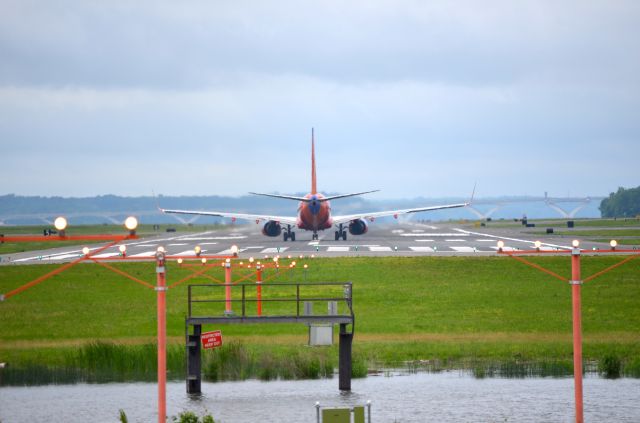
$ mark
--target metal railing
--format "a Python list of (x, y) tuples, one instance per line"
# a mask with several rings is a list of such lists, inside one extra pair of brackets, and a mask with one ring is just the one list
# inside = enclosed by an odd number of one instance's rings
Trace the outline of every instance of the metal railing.
[[(353, 318), (352, 297), (352, 283), (306, 283), (271, 283), (213, 284), (196, 284), (188, 286), (188, 319), (213, 317), (219, 313), (208, 311), (208, 315), (194, 314), (194, 305), (213, 305), (208, 310), (216, 309), (215, 305), (224, 305), (229, 302), (236, 308), (239, 302), (240, 308), (240, 315), (234, 313), (234, 316), (244, 318), (261, 316), (247, 312), (250, 304), (259, 304), (280, 303), (295, 304), (295, 310), (277, 316), (282, 317), (301, 318), (301, 303), (310, 302), (333, 302), (344, 303), (348, 312), (341, 315)], [(225, 290), (229, 286), (233, 292), (230, 298), (225, 297)], [(283, 295), (282, 292), (295, 287), (295, 294)], [(335, 288), (339, 288), (342, 295), (338, 296)], [(261, 293), (256, 295), (252, 295), (258, 288)], [(310, 294), (304, 291), (315, 291)]]

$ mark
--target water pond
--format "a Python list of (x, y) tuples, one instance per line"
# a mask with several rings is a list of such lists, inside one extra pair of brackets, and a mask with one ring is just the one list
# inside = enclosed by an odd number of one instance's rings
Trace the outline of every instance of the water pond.
[[(573, 422), (573, 378), (475, 378), (466, 372), (450, 371), (437, 373), (392, 373), (353, 380), (351, 393), (339, 393), (337, 379), (262, 382), (254, 380), (237, 382), (203, 383), (201, 396), (188, 396), (183, 382), (170, 382), (167, 388), (168, 415), (172, 416), (189, 409), (199, 414), (211, 413), (218, 423), (250, 422), (311, 423), (316, 421), (315, 401), (326, 407), (342, 407), (365, 404), (367, 400), (372, 400), (372, 422)], [(109, 383), (0, 388), (0, 419), (1, 423), (24, 422), (118, 422), (118, 409), (124, 409), (131, 422), (156, 422), (157, 388), (154, 383)], [(590, 375), (584, 379), (585, 422), (640, 422), (640, 379), (605, 379)]]

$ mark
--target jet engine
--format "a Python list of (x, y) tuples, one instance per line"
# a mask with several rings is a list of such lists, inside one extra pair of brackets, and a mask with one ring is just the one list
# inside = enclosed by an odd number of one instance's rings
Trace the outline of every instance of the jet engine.
[(348, 229), (350, 234), (355, 235), (360, 235), (365, 234), (368, 230), (368, 226), (365, 220), (363, 219), (355, 219), (357, 220), (352, 220), (349, 224)]
[(262, 230), (262, 233), (267, 236), (272, 237), (276, 237), (280, 235), (282, 231), (282, 229), (280, 223), (276, 221), (267, 221)]

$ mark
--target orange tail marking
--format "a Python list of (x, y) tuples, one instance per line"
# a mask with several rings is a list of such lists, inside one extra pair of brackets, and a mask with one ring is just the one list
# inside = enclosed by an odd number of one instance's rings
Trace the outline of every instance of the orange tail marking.
[(314, 137), (314, 130), (312, 127), (312, 169), (311, 178), (312, 176), (311, 194), (314, 195), (317, 193), (316, 178), (316, 171), (315, 158)]

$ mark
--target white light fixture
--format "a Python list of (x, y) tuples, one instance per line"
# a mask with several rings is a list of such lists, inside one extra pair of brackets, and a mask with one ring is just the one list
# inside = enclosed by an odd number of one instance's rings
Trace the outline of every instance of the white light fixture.
[(120, 253), (124, 254), (126, 251), (126, 246), (124, 245), (120, 245), (119, 248)]
[(504, 241), (500, 240), (497, 242), (497, 246), (500, 251), (503, 249), (505, 244)]
[(541, 245), (541, 241), (535, 241), (534, 245), (537, 250), (539, 250), (540, 249), (542, 244)]
[(87, 247), (85, 247), (82, 249), (82, 253), (85, 255), (88, 255), (90, 251), (91, 250)]
[(55, 228), (59, 231), (64, 231), (66, 228), (68, 223), (66, 219), (64, 217), (60, 216), (55, 219), (54, 224)]
[(134, 216), (131, 216), (127, 217), (124, 223), (126, 229), (130, 231), (131, 232), (135, 231), (138, 225), (138, 221)]
[(572, 241), (572, 245), (574, 248), (578, 248), (580, 244), (580, 241), (578, 240), (574, 240)]
[(618, 244), (616, 240), (611, 240), (610, 243), (611, 249), (615, 249), (616, 248)]

